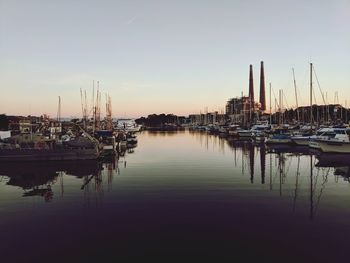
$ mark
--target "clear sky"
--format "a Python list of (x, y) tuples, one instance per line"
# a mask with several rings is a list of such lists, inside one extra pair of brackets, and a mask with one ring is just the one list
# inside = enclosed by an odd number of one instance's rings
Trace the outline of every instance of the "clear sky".
[[(254, 65), (255, 97), (259, 95), (259, 68), (261, 59), (265, 62), (266, 85), (271, 82), (276, 94), (283, 88), (289, 106), (295, 104), (291, 67), (295, 68), (297, 83), (302, 102), (306, 104), (308, 100), (308, 62), (313, 61), (322, 90), (327, 93), (329, 102), (333, 102), (335, 90), (339, 92), (339, 102), (350, 104), (350, 0), (295, 0), (291, 1), (275, 0), (211, 0), (183, 0), (114, 1), (62, 0), (58, 1), (36, 0), (0, 0), (0, 113), (32, 115), (45, 113), (56, 116), (58, 96), (62, 96), (62, 116), (81, 116), (80, 88), (86, 89), (91, 97), (92, 80), (99, 80), (101, 90), (111, 95), (113, 104), (113, 115), (135, 117), (152, 113), (163, 113), (188, 114), (208, 110), (222, 110), (227, 99), (248, 93), (249, 63)], [(321, 102), (319, 91), (317, 100)]]

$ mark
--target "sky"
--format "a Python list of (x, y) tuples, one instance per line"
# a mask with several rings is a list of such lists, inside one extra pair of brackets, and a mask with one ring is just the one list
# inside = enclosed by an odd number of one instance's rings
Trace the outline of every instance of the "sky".
[[(285, 106), (295, 106), (292, 69), (295, 69), (299, 103), (306, 105), (309, 100), (309, 63), (313, 62), (322, 93), (327, 94), (328, 103), (333, 103), (337, 91), (340, 103), (350, 105), (350, 0), (296, 0), (292, 1), (276, 0), (211, 0), (181, 0), (115, 1), (62, 0), (58, 1), (36, 0), (0, 0), (0, 113), (26, 115), (57, 114), (58, 96), (62, 99), (62, 116), (81, 116), (80, 88), (86, 91), (91, 101), (93, 80), (99, 80), (102, 94), (108, 93), (112, 99), (113, 116), (124, 117), (137, 117), (155, 113), (171, 113), (183, 115), (208, 111), (223, 111), (227, 100), (248, 93), (249, 64), (253, 64), (255, 97), (259, 96), (259, 73), (260, 61), (264, 60), (266, 87), (270, 82), (275, 95), (282, 88), (285, 95)], [(315, 80), (316, 102), (322, 102), (318, 85)]]

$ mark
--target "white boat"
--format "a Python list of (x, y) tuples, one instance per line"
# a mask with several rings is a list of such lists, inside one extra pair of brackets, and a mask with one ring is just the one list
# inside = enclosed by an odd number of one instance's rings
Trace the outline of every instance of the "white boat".
[(271, 126), (267, 123), (269, 122), (260, 122), (257, 124), (253, 125), (251, 129), (253, 132), (260, 131), (266, 131), (271, 129)]
[(265, 133), (263, 132), (255, 132), (254, 134), (254, 138), (257, 143), (261, 143), (265, 142)]
[(290, 137), (292, 138), (291, 139), (294, 144), (300, 146), (308, 146), (309, 144), (310, 139), (313, 135), (312, 132), (314, 128), (315, 127), (308, 125), (306, 125), (299, 128), (301, 129), (297, 132), (292, 134), (294, 135)]
[(228, 134), (231, 136), (238, 136), (238, 131), (241, 130), (240, 126), (235, 124), (233, 124), (229, 126), (228, 130)]
[(245, 130), (241, 129), (243, 130), (239, 130), (238, 129), (237, 134), (239, 137), (248, 138), (252, 137), (253, 134), (251, 130)]
[(304, 146), (308, 146), (309, 144), (309, 143), (311, 136), (305, 136), (299, 135), (301, 136), (292, 136), (291, 139), (292, 142), (297, 145)]
[(287, 134), (275, 134), (266, 139), (266, 144), (290, 144), (292, 143), (291, 136)]
[(142, 125), (136, 125), (132, 127), (128, 127), (126, 130), (126, 131), (131, 132), (137, 132), (141, 131), (142, 127)]
[(349, 141), (349, 137), (347, 133), (349, 129), (339, 128), (322, 128), (317, 131), (316, 135), (311, 136), (309, 142), (309, 147), (312, 148), (316, 149), (320, 149), (320, 146), (318, 140), (327, 140), (332, 139), (342, 141)]
[(330, 139), (326, 140), (322, 139), (316, 139), (315, 141), (317, 142), (319, 146), (321, 151), (327, 153), (349, 153), (350, 155), (350, 143), (349, 141), (345, 142), (346, 141), (340, 141), (336, 139)]
[(126, 140), (128, 145), (132, 145), (137, 144), (137, 138), (135, 134), (133, 133), (128, 133), (126, 136)]
[(235, 132), (239, 137), (246, 138), (250, 138), (255, 137), (258, 133), (260, 134), (268, 130), (270, 130), (271, 127), (270, 126), (267, 122), (260, 122), (252, 126), (252, 128), (248, 130), (240, 129), (237, 127), (236, 126)]
[(114, 124), (114, 129), (117, 130), (129, 132), (137, 132), (141, 130), (142, 129), (142, 125), (137, 124), (134, 119), (118, 119), (115, 125)]

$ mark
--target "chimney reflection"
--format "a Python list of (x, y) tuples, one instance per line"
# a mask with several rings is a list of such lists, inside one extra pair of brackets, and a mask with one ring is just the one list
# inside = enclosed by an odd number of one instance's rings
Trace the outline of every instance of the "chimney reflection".
[(249, 146), (249, 154), (250, 170), (250, 180), (253, 185), (254, 182), (254, 169), (255, 159), (254, 161), (255, 153), (255, 148), (251, 143)]

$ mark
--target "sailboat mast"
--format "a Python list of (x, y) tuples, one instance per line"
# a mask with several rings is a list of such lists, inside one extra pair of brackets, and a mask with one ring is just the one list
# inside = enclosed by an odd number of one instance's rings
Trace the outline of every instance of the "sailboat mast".
[(270, 99), (269, 97), (269, 102), (270, 106), (269, 104), (270, 110), (270, 125), (272, 125), (272, 110), (271, 95), (271, 83), (269, 83), (269, 93), (270, 93), (269, 95)]
[(57, 121), (60, 122), (61, 120), (61, 98), (62, 97), (58, 96), (58, 106), (57, 117)]
[(312, 103), (313, 90), (312, 83), (312, 63), (310, 63), (310, 120), (311, 128), (312, 130), (313, 122), (313, 118)]
[(299, 115), (298, 100), (297, 92), (297, 88), (296, 84), (295, 75), (294, 68), (292, 68), (293, 75), (293, 79), (295, 92), (296, 105), (297, 117), (297, 121), (299, 121), (300, 120)]
[(345, 100), (345, 122), (347, 125), (348, 121), (348, 111), (347, 104), (347, 100)]

